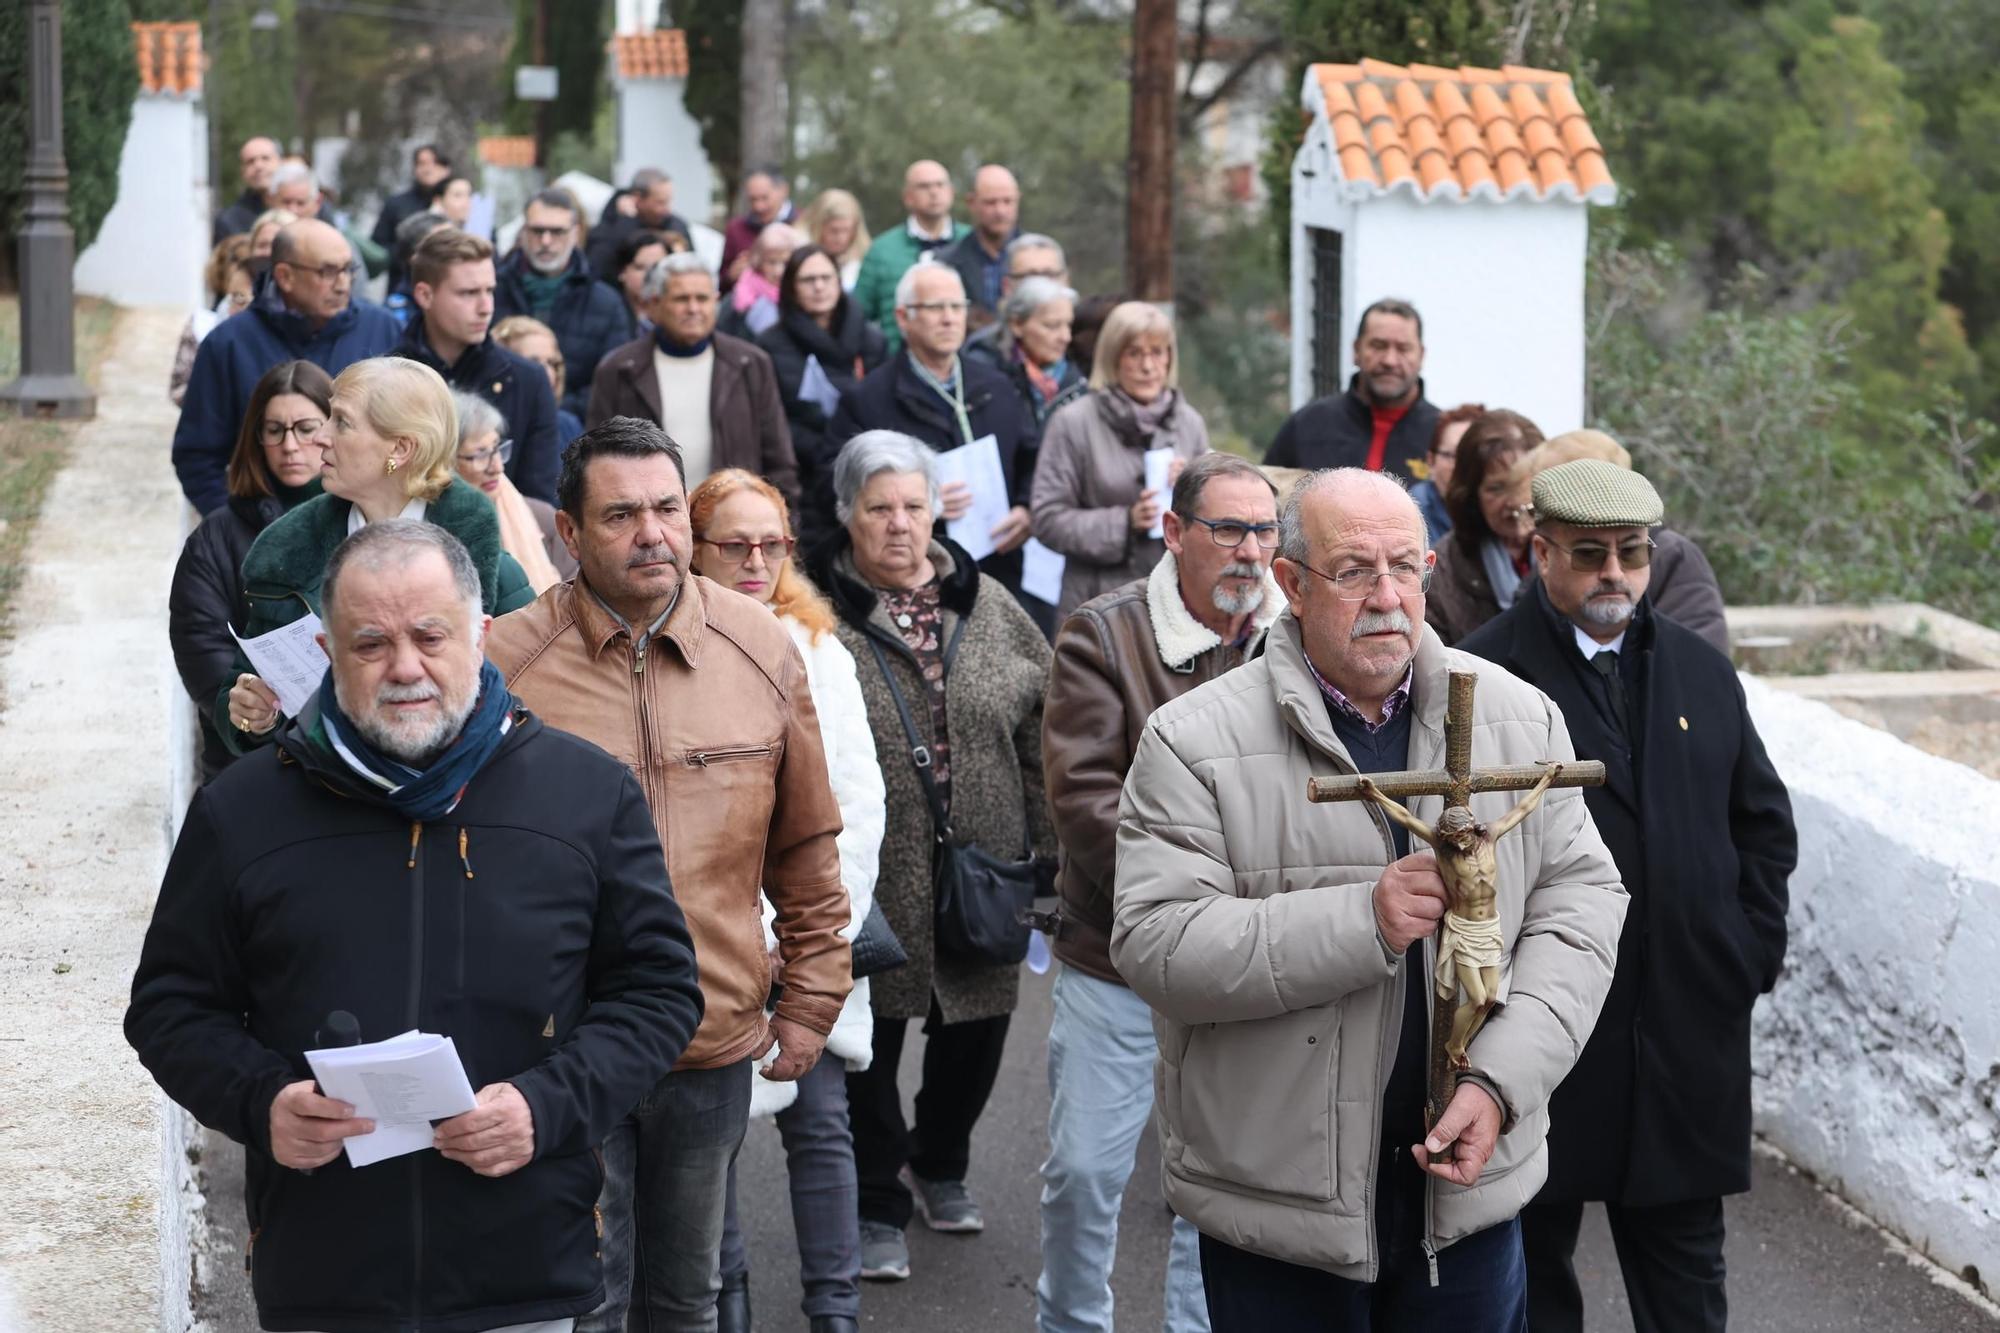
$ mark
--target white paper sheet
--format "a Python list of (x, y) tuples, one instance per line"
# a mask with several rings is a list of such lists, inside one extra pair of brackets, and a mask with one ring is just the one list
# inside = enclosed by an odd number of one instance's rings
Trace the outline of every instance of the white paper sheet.
[(322, 627), (320, 619), (309, 611), (304, 617), (287, 625), (251, 639), (243, 639), (231, 626), (231, 633), (260, 678), (277, 694), (281, 710), (288, 716), (296, 717), (304, 705), (319, 689), (328, 665), (328, 658), (315, 639)]
[(745, 323), (753, 334), (760, 334), (778, 322), (780, 315), (778, 307), (767, 298), (759, 298), (745, 313)]
[(1024, 556), (1022, 578), (1022, 591), (1052, 605), (1060, 603), (1065, 558), (1031, 536), (1023, 547)]
[(838, 407), (839, 393), (815, 355), (809, 355), (802, 374), (799, 399), (818, 405), (830, 420)]
[(383, 1041), (304, 1053), (324, 1096), (353, 1105), (357, 1117), (376, 1121), (375, 1131), (345, 1140), (344, 1149), (354, 1168), (428, 1148), (433, 1142), (432, 1121), (446, 1119), (474, 1109), (476, 1100), (451, 1037), (411, 1031)]
[(1144, 476), (1143, 489), (1154, 492), (1160, 507), (1161, 517), (1156, 519), (1148, 534), (1152, 539), (1163, 538), (1163, 517), (1170, 498), (1169, 474), (1175, 454), (1171, 447), (1163, 447), (1147, 450), (1144, 455)]
[(1007, 516), (1010, 505), (1005, 475), (1001, 465), (996, 436), (986, 435), (962, 447), (937, 454), (937, 469), (940, 486), (953, 482), (963, 483), (971, 490), (972, 504), (965, 514), (947, 524), (947, 535), (977, 561), (993, 553), (996, 548), (991, 533)]

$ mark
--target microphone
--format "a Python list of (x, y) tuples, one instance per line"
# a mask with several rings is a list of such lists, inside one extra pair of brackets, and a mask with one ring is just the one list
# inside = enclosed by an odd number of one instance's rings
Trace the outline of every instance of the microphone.
[[(329, 1012), (314, 1037), (315, 1049), (358, 1046), (362, 1043), (358, 1021), (349, 1011), (335, 1010)], [(300, 1168), (300, 1174), (313, 1175), (314, 1168)]]
[(358, 1020), (349, 1011), (335, 1010), (328, 1013), (323, 1024), (315, 1033), (315, 1047), (319, 1049), (356, 1046), (362, 1044)]

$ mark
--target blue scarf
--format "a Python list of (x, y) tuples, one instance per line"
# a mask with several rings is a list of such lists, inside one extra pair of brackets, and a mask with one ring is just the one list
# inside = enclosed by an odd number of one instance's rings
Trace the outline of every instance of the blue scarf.
[(691, 346), (683, 345), (670, 341), (665, 330), (656, 326), (653, 335), (656, 348), (667, 356), (681, 358), (692, 358), (700, 355), (709, 348), (712, 342), (713, 334), (703, 338)]
[(425, 822), (436, 820), (455, 808), (472, 779), (497, 750), (511, 729), (516, 703), (498, 670), (490, 662), (482, 663), (479, 700), (455, 741), (425, 769), (421, 771), (379, 754), (340, 708), (330, 670), (324, 679), (316, 700), (328, 744), (355, 774), (383, 793), (388, 804), (410, 820)]

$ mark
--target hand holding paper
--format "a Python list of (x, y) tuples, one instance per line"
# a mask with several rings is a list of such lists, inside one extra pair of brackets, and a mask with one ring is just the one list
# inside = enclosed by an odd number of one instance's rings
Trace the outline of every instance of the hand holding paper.
[(373, 1131), (345, 1138), (344, 1150), (355, 1168), (433, 1146), (432, 1122), (474, 1110), (477, 1104), (451, 1037), (411, 1031), (387, 1040), (354, 1046), (308, 1051), (304, 1054), (326, 1098), (352, 1105), (357, 1117), (375, 1122)]
[(232, 625), (231, 633), (260, 678), (274, 691), (284, 714), (295, 717), (318, 690), (328, 665), (328, 658), (316, 640), (323, 627), (317, 615), (309, 614), (280, 628), (247, 640), (238, 635)]
[(947, 520), (947, 535), (977, 562), (997, 550), (992, 533), (1008, 518), (1010, 502), (995, 436), (988, 435), (961, 447), (937, 455), (937, 473), (940, 486), (961, 482), (970, 492), (971, 504), (960, 516)]
[(1167, 506), (1168, 494), (1171, 485), (1170, 474), (1176, 456), (1173, 449), (1164, 447), (1147, 450), (1144, 455), (1144, 491), (1152, 492), (1159, 510), (1148, 533), (1149, 538), (1158, 539), (1163, 537), (1163, 513)]

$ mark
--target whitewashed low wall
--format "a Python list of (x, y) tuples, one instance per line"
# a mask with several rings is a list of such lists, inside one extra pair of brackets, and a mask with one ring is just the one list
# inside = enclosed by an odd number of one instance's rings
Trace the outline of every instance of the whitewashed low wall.
[(1801, 863), (1791, 883), (1790, 945), (1784, 977), (1757, 1008), (1754, 1053), (1756, 1126), (1800, 1166), (1948, 1269), (1989, 1284), (2000, 1274), (2000, 894), (2000, 784), (1839, 715), (1830, 707), (1745, 679), (1753, 716), (1790, 790), (1800, 831)]

